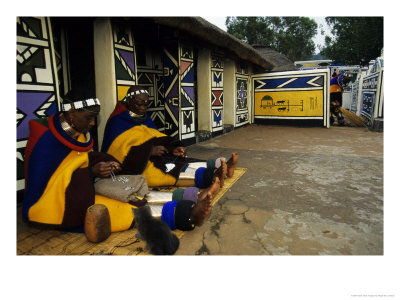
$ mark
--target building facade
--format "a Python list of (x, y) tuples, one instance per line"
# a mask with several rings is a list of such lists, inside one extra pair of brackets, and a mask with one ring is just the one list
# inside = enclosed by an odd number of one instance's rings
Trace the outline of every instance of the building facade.
[[(93, 134), (96, 142), (95, 150), (101, 146), (105, 125), (117, 102), (123, 100), (130, 86), (137, 84), (146, 87), (150, 94), (148, 112), (161, 132), (177, 138), (187, 145), (215, 136), (250, 123), (254, 120), (254, 98), (252, 76), (256, 74), (265, 74), (279, 67), (279, 63), (267, 57), (260, 52), (199, 17), (17, 17), (17, 189), (18, 201), (22, 200), (24, 188), (24, 152), (29, 133), (28, 121), (32, 119), (48, 116), (58, 111), (66, 93), (73, 88), (80, 87), (93, 90), (101, 103), (101, 110)], [(313, 86), (319, 82), (312, 77)], [(291, 82), (301, 77), (286, 79)]]
[[(130, 86), (139, 84), (147, 88), (150, 94), (150, 104), (148, 111), (151, 117), (162, 132), (180, 139), (186, 146), (195, 143), (199, 138), (199, 132), (203, 132), (207, 136), (214, 136), (223, 133), (225, 128), (239, 127), (249, 123), (250, 95), (249, 77), (254, 68), (264, 70), (268, 63), (256, 64), (241, 57), (224, 45), (223, 41), (204, 39), (182, 29), (191, 21), (204, 32), (208, 31), (232, 40), (238, 48), (245, 47), (225, 33), (221, 33), (210, 24), (201, 18), (152, 18), (64, 17), (17, 17), (17, 191), (24, 191), (24, 152), (29, 132), (28, 122), (32, 119), (48, 116), (59, 110), (62, 98), (71, 88), (82, 87), (93, 90), (101, 101), (102, 107), (94, 134), (98, 147), (101, 145), (105, 124), (117, 102), (122, 100)], [(174, 24), (174, 19), (178, 20), (181, 24)]]

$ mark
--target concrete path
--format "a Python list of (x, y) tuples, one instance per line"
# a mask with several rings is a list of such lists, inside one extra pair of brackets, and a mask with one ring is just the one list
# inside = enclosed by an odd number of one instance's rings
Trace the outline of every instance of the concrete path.
[(240, 153), (238, 166), (249, 169), (230, 190), (220, 199), (203, 225), (185, 234), (181, 241), (177, 255), (196, 255), (200, 254), (217, 255), (380, 255), (384, 254), (383, 243), (383, 133), (371, 132), (364, 128), (345, 127), (317, 128), (304, 128), (257, 125), (252, 124), (202, 143), (189, 146), (189, 156), (206, 159), (212, 157), (224, 156), (228, 158), (233, 151)]

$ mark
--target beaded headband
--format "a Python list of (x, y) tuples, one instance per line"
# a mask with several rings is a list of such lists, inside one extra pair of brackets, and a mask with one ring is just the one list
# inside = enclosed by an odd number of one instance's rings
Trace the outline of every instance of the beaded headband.
[(133, 91), (129, 93), (125, 96), (125, 98), (129, 98), (130, 97), (141, 94), (149, 94), (147, 90), (142, 89), (142, 90)]
[[(62, 110), (64, 111), (68, 111), (73, 108), (76, 109), (83, 109), (86, 107), (100, 105), (100, 102), (98, 98), (90, 98), (84, 100), (68, 103), (62, 105)], [(65, 99), (68, 101), (70, 100)]]

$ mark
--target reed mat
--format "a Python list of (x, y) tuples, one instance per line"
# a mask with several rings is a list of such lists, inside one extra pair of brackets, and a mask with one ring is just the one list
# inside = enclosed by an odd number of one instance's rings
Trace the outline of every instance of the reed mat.
[[(21, 214), (19, 210), (17, 220), (17, 255), (151, 255), (145, 248), (145, 243), (135, 237), (136, 232), (135, 228), (121, 232), (112, 233), (106, 240), (100, 243), (92, 243), (87, 240), (84, 233), (77, 233), (65, 232), (57, 230), (40, 229), (29, 226), (26, 222), (22, 221)], [(246, 168), (235, 168), (235, 172), (232, 178), (225, 179), (224, 187), (220, 189), (213, 201), (213, 205), (218, 202), (221, 198), (236, 182), (247, 170)], [(175, 230), (174, 232), (179, 239), (184, 235), (185, 231)]]

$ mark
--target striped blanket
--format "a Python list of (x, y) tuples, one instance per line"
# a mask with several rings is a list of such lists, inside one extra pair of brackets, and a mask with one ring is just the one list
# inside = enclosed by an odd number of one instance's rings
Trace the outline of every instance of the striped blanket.
[(101, 161), (116, 160), (108, 154), (92, 151), (93, 139), (90, 134), (86, 136), (82, 134), (76, 140), (71, 137), (62, 129), (59, 119), (59, 112), (49, 117), (30, 121), (30, 134), (25, 153), (25, 178), (26, 182), (25, 197), (23, 202), (22, 213), (25, 220), (35, 223), (51, 225), (57, 228), (63, 228), (81, 230), (83, 225), (87, 208), (94, 203), (104, 203), (109, 210), (111, 218), (111, 231), (117, 231), (127, 229), (132, 225), (133, 215), (130, 205), (106, 197), (95, 195), (91, 166)]
[[(115, 109), (108, 119), (105, 130), (103, 142), (101, 150), (113, 156), (121, 162), (124, 172), (131, 174), (143, 174), (146, 178), (149, 186), (165, 186), (174, 185), (179, 177), (181, 170), (186, 167), (188, 161), (180, 157), (168, 156), (150, 156), (153, 147), (159, 145), (166, 147), (171, 152), (173, 148), (184, 145), (180, 141), (161, 133), (148, 115), (141, 117), (132, 117), (124, 102), (118, 102)], [(174, 166), (170, 168), (167, 166)]]

